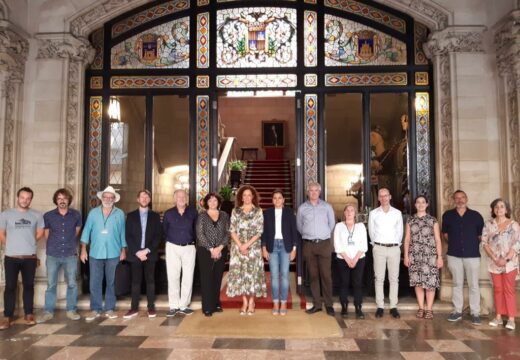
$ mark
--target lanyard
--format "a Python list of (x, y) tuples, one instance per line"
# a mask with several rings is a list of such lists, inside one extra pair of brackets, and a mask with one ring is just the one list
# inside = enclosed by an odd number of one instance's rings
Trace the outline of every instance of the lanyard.
[(347, 243), (349, 245), (354, 245), (353, 236), (355, 229), (355, 223), (353, 226), (351, 232), (348, 228), (348, 226), (349, 225), (345, 224), (347, 229), (348, 234), (348, 238)]
[(110, 212), (106, 217), (106, 219), (103, 212), (103, 209), (100, 210), (102, 210), (103, 222), (103, 231), (106, 232), (106, 225), (109, 218), (113, 210), (113, 208), (111, 208)]

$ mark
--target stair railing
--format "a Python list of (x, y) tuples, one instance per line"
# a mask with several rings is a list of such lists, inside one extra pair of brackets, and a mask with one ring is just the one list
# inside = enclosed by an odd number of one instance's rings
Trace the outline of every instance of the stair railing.
[(228, 164), (230, 160), (236, 158), (235, 150), (236, 144), (236, 137), (227, 137), (219, 159), (218, 162), (218, 189), (227, 184), (228, 183), (229, 171)]

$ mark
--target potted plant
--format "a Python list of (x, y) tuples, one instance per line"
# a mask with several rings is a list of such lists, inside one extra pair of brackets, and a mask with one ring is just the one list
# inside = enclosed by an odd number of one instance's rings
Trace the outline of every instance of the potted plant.
[(221, 205), (221, 210), (231, 215), (231, 212), (234, 206), (233, 201), (232, 203), (231, 199), (233, 192), (233, 188), (229, 185), (225, 185), (220, 188), (219, 193), (223, 200), (222, 204)]
[(246, 166), (245, 162), (240, 160), (233, 160), (228, 162), (228, 166), (230, 171), (229, 181), (232, 186), (232, 187), (236, 187), (240, 186), (241, 183), (242, 173), (243, 170)]

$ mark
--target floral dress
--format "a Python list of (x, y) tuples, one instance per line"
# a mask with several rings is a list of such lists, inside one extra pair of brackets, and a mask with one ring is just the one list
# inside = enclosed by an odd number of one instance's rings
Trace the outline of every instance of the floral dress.
[[(261, 249), (261, 241), (260, 238), (249, 247), (248, 255), (241, 255), (238, 247), (234, 241), (231, 241), (230, 250), (230, 261), (228, 277), (228, 285), (226, 293), (229, 297), (244, 295), (260, 297), (267, 297), (267, 291), (264, 270), (264, 264)], [(230, 224), (230, 232), (237, 234), (241, 244), (245, 243), (254, 236), (260, 237), (263, 231), (263, 214), (261, 208), (253, 207), (249, 213), (244, 212), (242, 208), (235, 208), (232, 213)]]
[(439, 270), (437, 267), (437, 252), (434, 231), (434, 226), (438, 221), (432, 216), (428, 214), (420, 218), (416, 215), (408, 219), (408, 223), (410, 227), (410, 243), (408, 256), (410, 261), (409, 271), (410, 287), (419, 287), (427, 289), (434, 289), (440, 287)]
[(488, 245), (492, 252), (496, 256), (505, 258), (512, 247), (514, 250), (514, 254), (510, 261), (506, 263), (505, 267), (498, 267), (493, 261), (489, 261), (488, 266), (488, 272), (496, 274), (507, 273), (519, 269), (518, 257), (518, 253), (520, 250), (520, 225), (515, 221), (511, 221), (507, 228), (501, 232), (498, 230), (498, 226), (495, 219), (489, 219), (485, 224), (482, 235), (482, 245)]

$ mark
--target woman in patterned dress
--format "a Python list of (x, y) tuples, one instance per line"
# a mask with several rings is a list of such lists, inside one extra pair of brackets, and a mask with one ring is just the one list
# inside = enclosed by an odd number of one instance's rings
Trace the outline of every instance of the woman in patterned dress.
[(492, 218), (485, 223), (482, 235), (482, 240), (483, 248), (490, 259), (488, 269), (491, 275), (493, 285), (496, 314), (495, 318), (489, 322), (489, 325), (496, 327), (503, 324), (502, 315), (508, 315), (508, 320), (505, 327), (511, 330), (515, 330), (515, 317), (517, 313), (516, 300), (515, 279), (518, 272), (518, 253), (520, 250), (520, 227), (518, 223), (511, 219), (511, 210), (509, 205), (505, 200), (498, 198), (491, 203), (491, 211)]
[[(443, 266), (441, 241), (439, 224), (435, 218), (427, 213), (428, 201), (425, 196), (418, 196), (415, 201), (416, 214), (408, 219), (405, 230), (404, 249), (404, 265), (409, 268), (410, 287), (414, 287), (419, 308), (416, 314), (417, 318), (433, 319), (433, 313), (432, 308), (435, 295), (435, 290), (440, 287), (439, 274), (439, 269)], [(426, 310), (424, 307), (425, 294), (426, 296)]]
[(230, 228), (231, 238), (231, 250), (228, 280), (227, 295), (231, 297), (238, 296), (242, 296), (243, 304), (240, 313), (242, 315), (252, 315), (255, 310), (255, 297), (266, 297), (267, 295), (260, 237), (263, 231), (263, 214), (261, 209), (258, 205), (259, 197), (254, 187), (247, 185), (243, 185), (238, 191), (236, 198), (236, 206), (232, 211)]
[(225, 263), (227, 259), (227, 255), (229, 239), (229, 215), (223, 211), (219, 210), (223, 199), (215, 192), (211, 192), (204, 197), (203, 205), (206, 210), (198, 216), (196, 225), (197, 241), (197, 256), (199, 265), (202, 299), (202, 309), (205, 316), (209, 317), (215, 312), (223, 312), (220, 302), (220, 291)]

